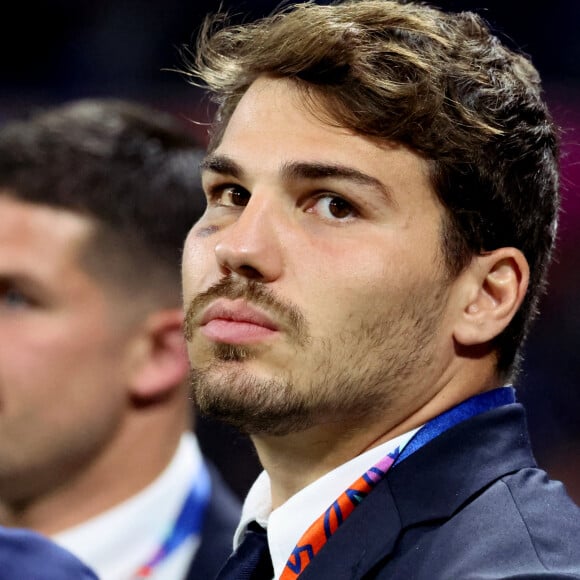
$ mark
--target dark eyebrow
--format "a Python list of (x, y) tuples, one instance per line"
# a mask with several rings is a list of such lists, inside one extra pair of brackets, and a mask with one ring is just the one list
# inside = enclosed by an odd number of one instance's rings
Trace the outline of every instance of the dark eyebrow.
[[(375, 189), (390, 203), (395, 204), (394, 198), (389, 188), (378, 179), (354, 168), (338, 164), (330, 164), (315, 162), (287, 162), (282, 165), (281, 172), (283, 178), (289, 181), (298, 179), (311, 180), (330, 179), (342, 179)], [(225, 155), (209, 154), (202, 162), (200, 166), (202, 170), (208, 170), (223, 175), (227, 175), (237, 179), (242, 179), (244, 175), (242, 167), (231, 158)]]
[(38, 292), (43, 290), (42, 283), (35, 279), (28, 276), (28, 275), (10, 271), (9, 272), (0, 273), (0, 290), (4, 291), (9, 288), (15, 287), (25, 292)]
[(200, 163), (200, 168), (203, 172), (208, 170), (223, 175), (229, 175), (235, 178), (239, 179), (244, 173), (240, 165), (236, 163), (233, 159), (227, 156), (223, 155), (210, 154)]
[(372, 176), (351, 167), (337, 164), (329, 164), (314, 162), (290, 162), (283, 165), (282, 170), (283, 175), (288, 179), (308, 179), (312, 180), (329, 178), (346, 180), (375, 189), (391, 203), (394, 203), (394, 199), (389, 188), (380, 180)]

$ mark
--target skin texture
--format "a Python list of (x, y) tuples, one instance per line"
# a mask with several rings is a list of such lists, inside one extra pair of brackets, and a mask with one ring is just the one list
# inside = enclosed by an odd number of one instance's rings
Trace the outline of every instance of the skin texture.
[[(179, 313), (176, 308), (174, 330), (167, 317), (162, 325), (158, 315), (127, 316), (127, 303), (114, 303), (106, 281), (96, 279), (82, 267), (82, 257), (94, 228), (93, 222), (72, 212), (31, 204), (0, 194), (0, 492), (3, 520), (10, 524), (31, 527), (50, 534), (89, 517), (142, 489), (167, 463), (186, 422), (178, 381), (167, 373), (167, 381), (174, 381), (171, 387), (160, 378), (153, 341), (166, 342), (180, 335)], [(158, 429), (159, 439), (148, 445), (146, 454), (137, 443), (145, 429)], [(179, 371), (185, 377), (185, 366), (182, 362)]]
[[(341, 131), (329, 131), (299, 113), (280, 116), (288, 99), (276, 92), (271, 109), (259, 125), (255, 118), (264, 114), (242, 104), (214, 156), (227, 155), (252, 177), (239, 183), (253, 194), (246, 208), (233, 205), (228, 179), (212, 171), (206, 173), (205, 188), (217, 188), (218, 195), (196, 228), (215, 227), (217, 232), (202, 239), (209, 244), (219, 243), (216, 250), (218, 261), (236, 268), (246, 262), (255, 269), (274, 298), (282, 301), (279, 311), (297, 310), (304, 321), (301, 340), (288, 339), (286, 331), (267, 338), (270, 347), (248, 346), (249, 356), (243, 368), (252, 369), (233, 380), (248, 397), (243, 403), (274, 419), (269, 429), (280, 431), (294, 430), (296, 420), (306, 426), (327, 416), (360, 407), (363, 414), (380, 402), (378, 390), (398, 377), (413, 373), (412, 366), (424, 368), (432, 357), (428, 351), (414, 356), (416, 343), (425, 344), (439, 315), (435, 301), (442, 290), (443, 269), (438, 265), (437, 244), (440, 208), (428, 188), (421, 161), (410, 152), (397, 147), (384, 151), (399, 173), (388, 178), (372, 170), (376, 156), (380, 151), (375, 145)], [(279, 175), (282, 163), (318, 161), (352, 168), (351, 156), (361, 160), (354, 168), (380, 182), (365, 184), (351, 178), (291, 179), (286, 187)], [(337, 220), (331, 215), (332, 193), (342, 194), (361, 211)], [(237, 399), (236, 391), (222, 382), (218, 373), (210, 392), (218, 404), (230, 393)], [(284, 142), (284, 148), (268, 164), (255, 162), (264, 158), (254, 148), (276, 151), (276, 142)], [(245, 384), (249, 376), (279, 383), (278, 387)], [(408, 193), (405, 207), (389, 193), (398, 190)], [(277, 127), (270, 139), (265, 138), (264, 124)], [(206, 362), (197, 353), (193, 361), (196, 368)], [(288, 420), (280, 417), (292, 397)], [(244, 156), (236, 145), (239, 141), (252, 154)], [(333, 134), (336, 152), (332, 149), (326, 133)], [(325, 156), (313, 156), (325, 143)], [(252, 432), (257, 429), (250, 422), (243, 426)], [(257, 97), (269, 99), (266, 90)], [(421, 220), (411, 220), (413, 214), (421, 215)], [(310, 143), (311, 150), (304, 150), (304, 143)], [(420, 252), (411, 250), (419, 242)], [(391, 300), (383, 299), (387, 290)]]
[[(261, 460), (272, 478), (274, 506), (330, 469), (374, 445), (412, 427), (479, 390), (494, 386), (493, 355), (480, 345), (508, 319), (489, 325), (485, 316), (509, 294), (511, 307), (521, 301), (525, 270), (515, 250), (479, 258), (457, 278), (450, 281), (441, 259), (440, 232), (443, 210), (429, 183), (426, 162), (417, 154), (399, 145), (380, 143), (329, 124), (326, 117), (308, 109), (291, 81), (260, 78), (251, 86), (238, 105), (219, 144), (206, 160), (203, 180), (209, 207), (186, 239), (183, 266), (184, 298), (187, 311), (187, 331), (194, 397), (203, 410), (234, 423), (252, 434)], [(498, 293), (488, 276), (501, 262), (506, 268), (510, 293)], [(458, 341), (478, 349), (478, 357), (458, 355)]]

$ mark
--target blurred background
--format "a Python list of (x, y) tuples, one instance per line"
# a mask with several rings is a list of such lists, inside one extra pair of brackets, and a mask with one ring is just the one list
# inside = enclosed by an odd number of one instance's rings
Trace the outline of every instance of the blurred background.
[[(172, 112), (185, 119), (205, 120), (209, 109), (201, 94), (173, 69), (182, 68), (181, 48), (191, 45), (204, 14), (217, 11), (220, 5), (232, 12), (234, 20), (246, 21), (268, 13), (279, 3), (269, 0), (22, 0), (3, 4), (0, 32), (0, 122), (42, 107), (80, 97), (109, 96), (132, 98)], [(441, 0), (431, 3), (448, 10), (474, 10), (481, 14), (503, 40), (529, 54), (543, 77), (546, 97), (562, 130), (563, 159), (562, 178), (563, 209), (557, 253), (541, 314), (528, 343), (524, 372), (518, 383), (519, 398), (527, 408), (533, 445), (539, 464), (555, 478), (563, 480), (576, 502), (580, 503), (580, 359), (576, 350), (580, 345), (580, 207), (580, 0), (556, 0), (534, 3), (524, 0)], [(198, 417), (197, 428), (202, 447), (241, 498), (260, 469), (249, 440), (227, 427)], [(204, 123), (190, 126), (205, 140)]]

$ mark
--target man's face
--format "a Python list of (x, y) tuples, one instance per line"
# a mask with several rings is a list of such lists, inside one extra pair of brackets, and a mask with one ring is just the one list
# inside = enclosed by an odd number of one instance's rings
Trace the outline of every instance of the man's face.
[(260, 79), (250, 87), (235, 111), (216, 150), (207, 158), (203, 179), (209, 207), (187, 237), (183, 263), (184, 300), (187, 313), (186, 335), (192, 368), (193, 395), (201, 410), (229, 421), (251, 433), (285, 434), (325, 423), (359, 424), (363, 419), (389, 412), (395, 417), (414, 411), (433, 395), (434, 377), (444, 369), (440, 347), (449, 343), (449, 333), (443, 332), (446, 298), (449, 289), (440, 248), (441, 207), (428, 181), (426, 162), (403, 146), (381, 144), (323, 121), (309, 110), (290, 81)]
[(79, 265), (79, 251), (93, 228), (87, 220), (70, 212), (22, 202), (0, 194), (0, 497), (5, 500), (23, 500), (51, 486), (55, 486), (88, 465), (108, 443), (118, 427), (127, 395), (122, 385), (123, 359), (127, 338), (119, 324), (113, 324), (114, 316), (99, 282), (91, 278)]

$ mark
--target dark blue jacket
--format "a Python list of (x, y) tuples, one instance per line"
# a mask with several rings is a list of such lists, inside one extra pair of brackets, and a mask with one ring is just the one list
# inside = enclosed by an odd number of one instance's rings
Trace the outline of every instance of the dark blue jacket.
[(530, 448), (523, 408), (518, 404), (512, 404), (473, 417), (446, 431), (391, 469), (385, 478), (353, 512), (300, 576), (300, 580), (431, 580), (580, 579), (580, 510), (566, 494), (562, 484), (548, 479), (546, 473), (537, 468)]
[(201, 542), (185, 580), (212, 580), (232, 552), (233, 548), (233, 536), (241, 515), (241, 505), (239, 501), (225, 484), (214, 466), (208, 465), (212, 483), (210, 499), (204, 519), (201, 535)]
[(0, 580), (97, 580), (95, 574), (74, 556), (48, 539), (34, 532), (13, 528), (9, 529), (0, 527)]

